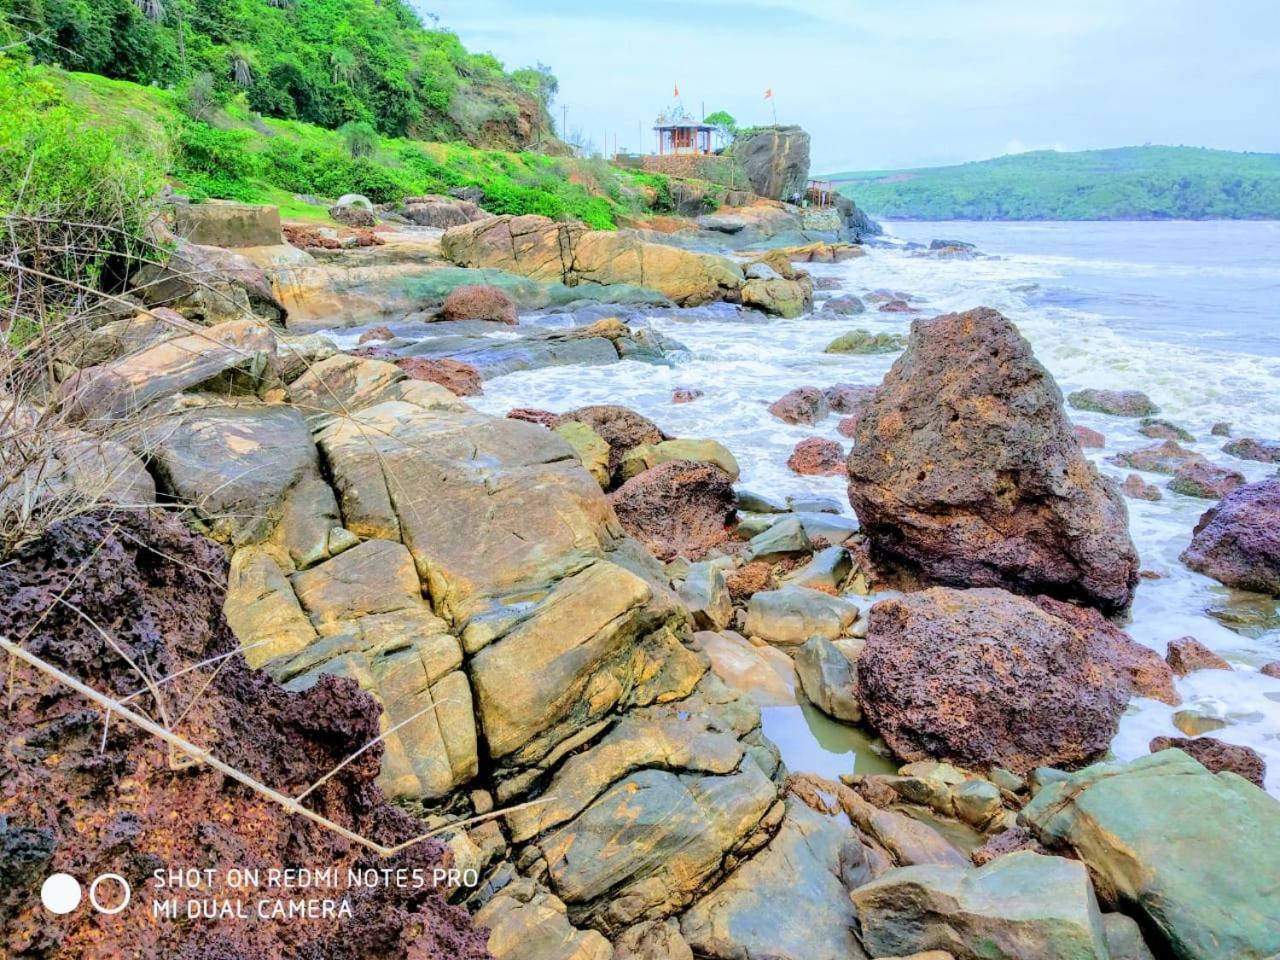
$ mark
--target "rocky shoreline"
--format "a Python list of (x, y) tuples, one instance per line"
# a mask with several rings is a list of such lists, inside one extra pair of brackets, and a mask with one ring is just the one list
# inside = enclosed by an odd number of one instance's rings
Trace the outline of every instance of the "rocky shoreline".
[[(340, 698), (353, 718), (338, 747), (381, 729), (381, 746), (325, 799), (336, 815), (401, 838), (410, 813), (436, 825), (537, 802), (454, 833), (416, 855), (475, 870), (480, 883), (407, 904), (379, 905), (389, 929), (353, 956), (485, 956), (523, 960), (951, 958), (1268, 958), (1280, 951), (1280, 804), (1261, 789), (1261, 757), (1193, 730), (1130, 764), (1106, 756), (1131, 697), (1180, 703), (1173, 676), (1222, 666), (1193, 641), (1172, 643), (1165, 659), (1120, 628), (1142, 573), (1122, 493), (1086, 459), (1069, 408), (1154, 419), (1154, 404), (1126, 392), (1063, 395), (1010, 319), (987, 307), (935, 317), (903, 290), (814, 298), (821, 281), (804, 266), (866, 256), (848, 224), (765, 199), (656, 230), (604, 232), (538, 217), (489, 216), (472, 202), (426, 198), (358, 227), (273, 244), (271, 209), (189, 208), (212, 245), (176, 240), (175, 258), (145, 278), (135, 299), (64, 346), (47, 408), (68, 414), (67, 450), (41, 494), (92, 488), (106, 512), (93, 530), (118, 543), (109, 517), (150, 502), (185, 520), (129, 519), (155, 556), (224, 547), (209, 585), (169, 584), (168, 609), (189, 589), (222, 602), (201, 620), (240, 645), (239, 674), (305, 715), (309, 698)], [(810, 425), (835, 415), (849, 444), (801, 441), (789, 465), (797, 475), (846, 477), (856, 522), (820, 498), (784, 500), (740, 487), (736, 455), (713, 437), (671, 436), (658, 422), (617, 404), (486, 414), (467, 403), (494, 377), (549, 368), (678, 363), (683, 347), (642, 322), (652, 308), (763, 324), (820, 312), (914, 314), (908, 338), (847, 336), (832, 352), (902, 352), (881, 384), (819, 384), (785, 393), (761, 417)], [(1213, 500), (1185, 553), (1186, 564), (1239, 589), (1280, 595), (1279, 479), (1248, 483), (1178, 445), (1176, 425), (1150, 420), (1151, 447), (1121, 454), (1132, 468), (1169, 473), (1177, 491)], [(824, 778), (789, 768), (762, 728), (761, 705), (796, 701), (797, 692), (835, 722), (871, 730), (898, 772)], [(134, 871), (169, 851), (104, 819), (76, 849)], [(45, 863), (71, 855), (67, 826), (5, 797), (5, 830), (47, 831)], [(173, 772), (137, 770), (120, 754), (96, 789), (117, 800), (130, 777), (162, 782)], [(22, 956), (53, 956), (22, 907), (7, 908), (4, 922), (26, 932)], [(229, 727), (203, 720), (212, 752), (232, 751), (252, 722)], [(85, 654), (41, 647), (64, 667), (112, 660), (89, 634)], [(112, 922), (81, 919), (63, 932), (92, 944)], [(1226, 453), (1274, 462), (1274, 441), (1256, 439)], [(84, 761), (94, 746), (58, 732), (47, 742)], [(165, 656), (186, 662), (223, 651), (204, 639)], [(46, 754), (9, 750), (15, 776), (27, 776)], [(977, 252), (944, 241), (920, 255), (963, 260)], [(14, 614), (6, 633), (26, 634), (35, 607)], [(315, 828), (294, 823), (295, 844), (314, 851)], [(680, 401), (703, 404), (713, 384), (691, 384)], [(208, 770), (196, 795), (227, 793)], [(73, 799), (56, 774), (40, 788)], [(44, 561), (23, 557), (16, 578)], [(103, 423), (129, 427), (104, 440)]]

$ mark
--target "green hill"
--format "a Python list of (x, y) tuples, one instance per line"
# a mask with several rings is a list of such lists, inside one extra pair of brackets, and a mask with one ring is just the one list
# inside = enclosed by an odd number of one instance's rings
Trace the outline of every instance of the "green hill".
[(1143, 146), (1078, 152), (1036, 151), (954, 166), (890, 171), (828, 174), (842, 193), (873, 215), (893, 219), (948, 220), (1280, 219), (1280, 155), (1232, 152), (1190, 147)]

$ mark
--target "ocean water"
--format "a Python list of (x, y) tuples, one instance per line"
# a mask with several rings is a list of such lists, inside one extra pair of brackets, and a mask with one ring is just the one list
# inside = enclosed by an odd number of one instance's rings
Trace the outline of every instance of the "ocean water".
[[(1277, 467), (1233, 459), (1220, 451), (1223, 439), (1209, 436), (1210, 425), (1227, 420), (1235, 435), (1280, 440), (1280, 222), (1158, 223), (887, 223), (892, 240), (958, 239), (975, 243), (986, 257), (970, 261), (935, 260), (899, 246), (876, 247), (858, 261), (813, 267), (814, 274), (839, 277), (846, 292), (861, 294), (883, 288), (912, 294), (924, 316), (983, 305), (997, 308), (1016, 323), (1065, 393), (1083, 386), (1142, 389), (1163, 409), (1161, 415), (1196, 435), (1192, 448), (1257, 480)], [(515, 406), (543, 407), (557, 412), (590, 403), (622, 403), (654, 419), (672, 436), (717, 438), (732, 450), (742, 467), (741, 485), (770, 495), (822, 494), (849, 505), (841, 479), (797, 477), (784, 466), (793, 445), (808, 436), (838, 437), (835, 415), (816, 427), (788, 426), (768, 415), (766, 405), (797, 385), (878, 384), (895, 356), (850, 357), (822, 354), (828, 341), (852, 328), (906, 333), (912, 317), (877, 311), (850, 318), (746, 319), (732, 310), (655, 311), (646, 321), (690, 351), (672, 368), (625, 362), (609, 367), (546, 369), (489, 380), (475, 406), (498, 415)], [(1145, 754), (1151, 736), (1180, 735), (1171, 721), (1175, 710), (1190, 710), (1226, 724), (1211, 735), (1256, 748), (1268, 762), (1267, 789), (1280, 796), (1280, 681), (1258, 673), (1259, 665), (1280, 658), (1280, 616), (1274, 599), (1234, 592), (1183, 567), (1178, 559), (1197, 520), (1210, 503), (1165, 491), (1160, 502), (1128, 501), (1131, 530), (1145, 569), (1159, 575), (1141, 582), (1126, 630), (1162, 654), (1169, 639), (1192, 635), (1227, 658), (1235, 670), (1199, 672), (1177, 683), (1185, 703), (1175, 709), (1150, 700), (1133, 701), (1112, 748), (1123, 759)], [(1106, 450), (1087, 452), (1104, 474), (1121, 479), (1129, 472), (1106, 463), (1106, 456), (1152, 442), (1136, 432), (1137, 421), (1072, 411), (1073, 419), (1106, 435)], [(670, 393), (677, 387), (700, 387), (706, 394), (694, 403), (673, 406)], [(809, 757), (824, 738), (815, 734), (814, 742), (783, 748), (797, 758)], [(774, 722), (791, 740), (797, 724)], [(1168, 477), (1145, 475), (1163, 489)]]

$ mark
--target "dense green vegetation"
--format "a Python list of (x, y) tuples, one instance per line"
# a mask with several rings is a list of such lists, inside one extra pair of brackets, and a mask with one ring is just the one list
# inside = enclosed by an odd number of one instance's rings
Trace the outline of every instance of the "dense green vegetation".
[(0, 47), (22, 42), (35, 61), (174, 90), (196, 84), (221, 103), (242, 92), (249, 109), (265, 116), (300, 120), (331, 129), (353, 121), (367, 123), (382, 134), (513, 148), (533, 147), (552, 138), (546, 107), (556, 88), (555, 78), (541, 65), (507, 74), (491, 55), (469, 53), (452, 32), (425, 28), (405, 0), (0, 0)]
[(874, 215), (889, 218), (936, 220), (965, 219), (1085, 220), (1094, 219), (1280, 219), (1280, 155), (1243, 153), (1184, 147), (1145, 146), (1070, 153), (1038, 151), (948, 167), (828, 175), (843, 193)]
[(458, 188), (478, 188), (489, 211), (578, 219), (598, 229), (613, 229), (618, 216), (671, 209), (671, 193), (665, 176), (617, 170), (606, 162), (474, 148), (462, 143), (435, 143), (379, 136), (372, 128), (351, 124), (334, 131), (296, 120), (265, 119), (252, 111), (242, 97), (197, 112), (189, 94), (23, 63), (0, 57), (0, 89), (5, 95), (1, 122), (6, 196), (0, 192), (0, 210), (13, 209), (27, 156), (58, 157), (57, 165), (38, 162), (39, 189), (29, 186), (23, 196), (25, 205), (48, 209), (63, 195), (84, 204), (156, 189), (166, 177), (195, 200), (214, 198), (279, 204), (286, 218), (325, 218), (325, 205), (296, 200), (298, 194), (329, 201), (345, 193), (361, 193), (380, 203)]

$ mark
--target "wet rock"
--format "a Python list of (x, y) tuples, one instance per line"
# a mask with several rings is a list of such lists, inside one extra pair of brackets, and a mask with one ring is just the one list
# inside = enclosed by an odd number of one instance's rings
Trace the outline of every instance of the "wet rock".
[(837, 425), (837, 431), (840, 435), (850, 439), (856, 439), (857, 428), (861, 418), (858, 414), (842, 418)]
[(559, 416), (556, 422), (575, 421), (587, 424), (610, 446), (609, 465), (611, 472), (616, 471), (626, 454), (636, 447), (646, 444), (655, 445), (667, 438), (655, 423), (638, 413), (620, 405), (590, 405), (569, 411)]
[(1049, 593), (1115, 610), (1129, 605), (1137, 580), (1138, 557), (1127, 530), (1127, 513), (1120, 495), (1084, 457), (1062, 409), (1060, 392), (1013, 325), (996, 311), (984, 308), (914, 323), (908, 350), (895, 363), (858, 425), (848, 464), (850, 501), (877, 553), (944, 583), (1001, 586), (1023, 592)]
[(1037, 958), (1041, 960), (1108, 960), (1100, 913), (1086, 870), (1079, 862), (1023, 851), (1005, 855), (976, 870), (925, 865), (900, 868), (853, 891), (851, 896), (858, 918), (859, 939), (870, 956), (898, 956), (929, 949), (946, 949), (960, 960), (982, 960), (994, 956)]
[(548, 411), (531, 408), (513, 408), (507, 412), (506, 417), (512, 419), (533, 423), (552, 429), (558, 423), (560, 415)]
[(739, 465), (729, 450), (717, 441), (706, 439), (689, 439), (665, 440), (656, 444), (643, 444), (628, 451), (619, 465), (620, 476), (626, 480), (662, 463), (678, 460), (712, 464), (722, 470), (736, 481), (740, 473)]
[(743, 284), (739, 292), (742, 304), (787, 319), (799, 317), (812, 307), (812, 287), (807, 280), (788, 280), (780, 279), (750, 279)]
[(489, 285), (468, 285), (455, 288), (445, 299), (442, 308), (442, 316), (445, 321), (467, 321), (471, 320), (494, 321), (514, 326), (518, 321), (516, 304), (511, 296), (497, 287)]
[(610, 960), (614, 955), (613, 949), (601, 934), (593, 930), (579, 930), (569, 922), (563, 901), (526, 878), (518, 878), (505, 887), (476, 913), (475, 921), (478, 926), (489, 929), (488, 949), (496, 960)]
[(377, 325), (366, 330), (358, 337), (358, 344), (364, 344), (370, 342), (375, 342), (388, 341), (395, 338), (394, 332), (388, 327), (384, 325)]
[(1165, 439), (1186, 442), (1194, 442), (1195, 438), (1190, 432), (1166, 420), (1148, 417), (1142, 420), (1138, 432), (1145, 436), (1156, 439)]
[(871, 610), (869, 635), (858, 665), (858, 698), (869, 721), (899, 757), (909, 760), (941, 759), (977, 769), (998, 765), (1019, 774), (1038, 766), (1081, 762), (1106, 752), (1131, 691), (1128, 673), (1107, 663), (1094, 651), (1091, 637), (1028, 600), (994, 589), (957, 590), (936, 588), (876, 604)]
[(1280, 478), (1274, 477), (1237, 488), (1201, 517), (1195, 528), (1191, 544), (1180, 557), (1187, 566), (1232, 587), (1280, 596)]
[(1205, 733), (1225, 728), (1228, 724), (1223, 718), (1212, 716), (1191, 709), (1175, 711), (1170, 718), (1174, 726), (1189, 737), (1197, 737)]
[(855, 330), (837, 337), (824, 348), (824, 353), (833, 354), (875, 354), (900, 352), (906, 345), (906, 337), (897, 334), (879, 333), (874, 334), (865, 330)]
[(730, 624), (733, 616), (733, 603), (726, 586), (721, 566), (708, 561), (691, 564), (684, 581), (678, 591), (681, 599), (687, 606), (694, 619), (695, 625), (704, 630), (722, 630)]
[(690, 403), (704, 396), (704, 391), (697, 388), (677, 388), (672, 395), (672, 404), (679, 404)]
[(482, 381), (479, 372), (472, 365), (449, 358), (430, 359), (423, 357), (403, 357), (392, 361), (412, 379), (436, 383), (444, 387), (456, 396), (477, 396), (483, 393)]
[(1167, 440), (1160, 443), (1130, 451), (1119, 453), (1110, 458), (1110, 462), (1119, 466), (1142, 471), (1169, 474), (1173, 474), (1180, 468), (1188, 464), (1200, 462), (1207, 463), (1201, 455), (1193, 451), (1188, 450), (1173, 440)]
[(846, 821), (822, 815), (793, 799), (788, 801), (785, 819), (769, 845), (744, 864), (711, 893), (696, 903), (680, 919), (681, 932), (698, 956), (723, 960), (845, 960), (862, 955), (852, 932), (855, 916), (846, 890), (851, 867), (859, 853), (859, 841)]
[(999, 857), (1021, 850), (1045, 854), (1049, 853), (1028, 830), (1016, 825), (1008, 829), (993, 835), (980, 847), (972, 851), (971, 858), (975, 866), (981, 867)]
[(625, 530), (641, 542), (660, 560), (681, 555), (695, 561), (730, 536), (732, 520), (736, 511), (736, 501), (729, 475), (714, 465), (689, 461), (671, 461), (659, 465), (627, 481), (608, 498)]
[(1139, 474), (1131, 473), (1125, 479), (1120, 488), (1124, 495), (1132, 498), (1155, 502), (1162, 499), (1162, 494), (1158, 487), (1145, 481)]
[(1259, 440), (1251, 438), (1241, 438), (1230, 442), (1222, 447), (1223, 452), (1240, 459), (1269, 463), (1280, 463), (1280, 441)]
[(1076, 409), (1125, 417), (1152, 417), (1160, 411), (1145, 393), (1134, 390), (1105, 390), (1089, 388), (1068, 394), (1067, 401), (1070, 406)]
[(763, 642), (753, 643), (734, 631), (701, 631), (694, 635), (694, 648), (705, 654), (711, 661), (711, 669), (726, 686), (763, 706), (793, 705), (797, 702), (794, 689), (795, 671), (792, 660), (786, 653)]
[(1181, 750), (1200, 763), (1213, 774), (1227, 769), (1263, 789), (1266, 767), (1262, 757), (1251, 747), (1227, 743), (1212, 737), (1183, 738), (1177, 737), (1159, 736), (1152, 739), (1149, 745), (1150, 752), (1154, 753), (1173, 748)]
[(1173, 672), (1179, 676), (1186, 676), (1195, 671), (1207, 669), (1232, 670), (1229, 663), (1193, 637), (1186, 636), (1168, 642), (1166, 660)]
[(1213, 424), (1210, 430), (1211, 435), (1217, 437), (1227, 437), (1231, 436), (1231, 424), (1229, 423), (1220, 421)]
[(845, 453), (843, 448), (838, 442), (822, 438), (808, 438), (797, 443), (787, 461), (788, 468), (793, 472), (800, 475), (821, 476), (837, 476), (845, 473)]
[(1189, 960), (1216, 960), (1223, 957), (1263, 960), (1280, 950), (1280, 927), (1273, 907), (1280, 895), (1280, 879), (1274, 867), (1280, 856), (1280, 804), (1262, 791), (1235, 776), (1210, 774), (1198, 761), (1172, 748), (1127, 763), (1107, 762), (1078, 771), (1062, 782), (1047, 785), (1023, 811), (1022, 816), (1046, 845), (1071, 851), (1087, 864), (1101, 898), (1136, 911), (1156, 950)]
[(1073, 426), (1073, 432), (1082, 447), (1088, 449), (1100, 449), (1105, 447), (1106, 441), (1105, 437), (1102, 433), (1087, 427), (1078, 424)]
[(857, 620), (858, 608), (849, 601), (807, 588), (788, 586), (777, 590), (757, 592), (750, 599), (744, 631), (748, 636), (757, 636), (768, 642), (781, 645), (796, 646), (815, 636), (835, 641)]
[(849, 723), (860, 723), (862, 712), (857, 700), (855, 657), (862, 644), (852, 646), (850, 641), (833, 642), (820, 636), (811, 636), (795, 653), (795, 668), (806, 697), (822, 712), (838, 720)]
[(878, 308), (879, 312), (885, 313), (906, 314), (912, 314), (920, 312), (918, 308), (911, 306), (907, 301), (899, 299), (892, 299), (881, 304)]
[(1205, 499), (1220, 499), (1245, 483), (1245, 477), (1237, 471), (1215, 465), (1205, 461), (1192, 461), (1177, 468), (1169, 485), (1170, 489), (1181, 495)]
[(851, 316), (864, 313), (866, 309), (865, 304), (858, 297), (848, 294), (828, 299), (823, 304), (820, 312), (844, 316)]
[(870, 403), (876, 392), (876, 387), (867, 385), (856, 385), (845, 383), (837, 383), (825, 389), (823, 393), (832, 412), (843, 414), (857, 415), (862, 413)]
[(1265, 675), (1273, 678), (1280, 679), (1280, 661), (1272, 661), (1260, 667), (1260, 672)]
[(567, 442), (574, 450), (580, 461), (600, 485), (602, 489), (608, 489), (611, 484), (611, 474), (609, 465), (610, 451), (609, 445), (587, 424), (580, 421), (564, 420), (554, 426), (553, 431)]
[(812, 425), (825, 418), (830, 412), (829, 402), (823, 392), (816, 387), (802, 386), (792, 390), (768, 407), (770, 414), (787, 423)]

